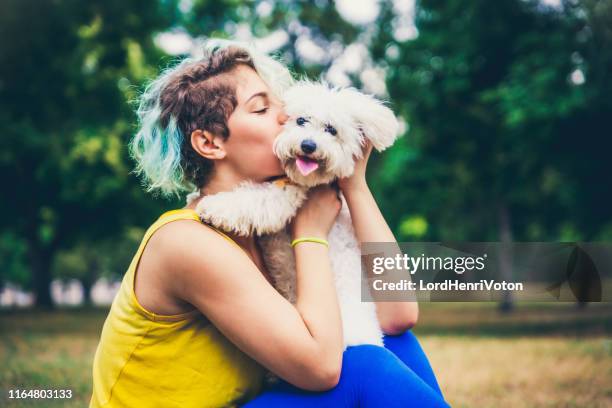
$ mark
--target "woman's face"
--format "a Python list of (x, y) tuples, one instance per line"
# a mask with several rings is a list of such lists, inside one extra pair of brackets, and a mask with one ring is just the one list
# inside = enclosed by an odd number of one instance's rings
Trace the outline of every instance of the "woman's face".
[(267, 85), (253, 69), (244, 65), (240, 65), (231, 73), (236, 82), (236, 90), (237, 106), (228, 119), (229, 137), (223, 144), (227, 154), (226, 159), (231, 166), (241, 177), (255, 181), (260, 182), (272, 177), (284, 174), (280, 161), (274, 154), (272, 146), (276, 137), (281, 131), (287, 117), (283, 110), (282, 104), (271, 92)]

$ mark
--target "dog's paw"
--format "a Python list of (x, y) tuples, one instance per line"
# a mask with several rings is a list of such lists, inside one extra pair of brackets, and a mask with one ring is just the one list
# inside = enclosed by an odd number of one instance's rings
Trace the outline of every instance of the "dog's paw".
[(240, 209), (228, 204), (234, 201), (232, 192), (224, 192), (216, 194), (204, 196), (197, 205), (195, 210), (203, 221), (210, 224), (216, 228), (228, 232), (233, 232), (239, 235), (248, 235), (251, 229), (249, 224), (240, 214)]
[(222, 230), (235, 233), (241, 236), (247, 236), (254, 233), (258, 235), (277, 232), (283, 229), (293, 217), (305, 198), (306, 194), (302, 188), (290, 185), (281, 186), (273, 183), (266, 183), (258, 184), (246, 181), (242, 183), (232, 191), (205, 196), (199, 201), (196, 211), (201, 219)]

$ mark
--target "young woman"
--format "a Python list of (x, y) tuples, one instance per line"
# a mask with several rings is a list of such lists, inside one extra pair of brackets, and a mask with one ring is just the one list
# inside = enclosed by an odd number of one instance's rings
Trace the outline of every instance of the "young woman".
[[(378, 318), (385, 333), (385, 348), (376, 346), (355, 346), (343, 351), (342, 325), (326, 246), (316, 242), (301, 242), (295, 246), (297, 274), (297, 302), (293, 306), (272, 287), (255, 237), (240, 237), (222, 233), (201, 222), (195, 211), (197, 200), (185, 208), (164, 213), (147, 231), (108, 313), (94, 360), (92, 407), (215, 407), (243, 405), (254, 407), (285, 406), (447, 406), (425, 356), (414, 336), (408, 330), (416, 323), (418, 311), (416, 302), (377, 303)], [(140, 129), (131, 144), (131, 151), (150, 189), (172, 194), (196, 186), (203, 195), (229, 190), (246, 179), (262, 182), (284, 174), (272, 150), (273, 140), (288, 119), (277, 96), (292, 81), (287, 69), (275, 60), (242, 46), (227, 45), (209, 49), (202, 59), (188, 59), (161, 75), (143, 94), (139, 111)], [(365, 179), (366, 164), (372, 148), (368, 146), (352, 177), (338, 182), (350, 209), (359, 241), (395, 241), (370, 192)], [(326, 237), (341, 207), (336, 191), (327, 186), (314, 189), (290, 226), (294, 237)], [(283, 380), (269, 389), (261, 390), (264, 366)]]

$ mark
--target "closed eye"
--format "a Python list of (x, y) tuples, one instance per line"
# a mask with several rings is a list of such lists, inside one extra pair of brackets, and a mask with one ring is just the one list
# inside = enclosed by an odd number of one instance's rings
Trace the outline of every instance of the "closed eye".
[(266, 111), (270, 108), (268, 107), (266, 107), (260, 110), (252, 112), (255, 113), (262, 114), (266, 112), (268, 112)]

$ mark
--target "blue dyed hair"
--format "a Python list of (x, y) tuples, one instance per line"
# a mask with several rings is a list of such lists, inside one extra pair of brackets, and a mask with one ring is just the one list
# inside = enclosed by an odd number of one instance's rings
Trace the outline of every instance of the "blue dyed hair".
[(181, 193), (203, 187), (212, 169), (213, 163), (199, 155), (191, 146), (190, 135), (196, 129), (207, 130), (224, 138), (230, 137), (226, 122), (236, 106), (235, 90), (227, 78), (210, 79), (229, 72), (241, 63), (254, 68), (271, 90), (279, 96), (294, 80), (285, 66), (270, 56), (260, 53), (248, 44), (216, 39), (207, 41), (203, 48), (203, 56), (184, 59), (178, 64), (165, 70), (147, 86), (139, 99), (137, 112), (139, 129), (129, 144), (130, 154), (136, 162), (135, 172), (142, 177), (147, 191), (160, 193), (164, 196), (180, 195)]

